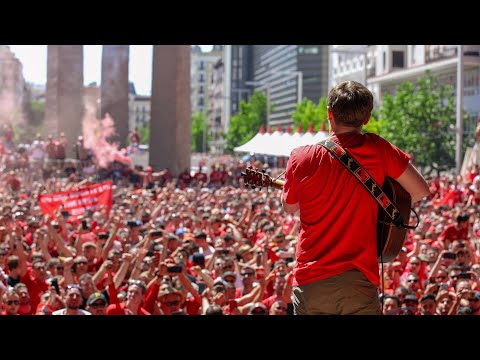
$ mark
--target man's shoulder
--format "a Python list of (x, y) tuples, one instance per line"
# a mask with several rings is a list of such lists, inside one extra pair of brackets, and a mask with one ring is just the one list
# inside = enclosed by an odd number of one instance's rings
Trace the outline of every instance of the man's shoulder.
[(304, 145), (294, 148), (291, 152), (291, 157), (296, 157), (294, 156), (300, 157), (304, 156), (310, 153), (317, 148), (321, 150), (322, 147), (318, 144), (312, 144), (308, 145)]
[(390, 143), (388, 140), (377, 134), (373, 133), (364, 133), (363, 135), (365, 139), (366, 139), (371, 142), (376, 143)]

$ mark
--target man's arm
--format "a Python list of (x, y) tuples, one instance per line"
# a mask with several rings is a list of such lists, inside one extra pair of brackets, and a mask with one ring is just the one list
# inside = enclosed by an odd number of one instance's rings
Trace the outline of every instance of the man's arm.
[(405, 170), (396, 180), (412, 197), (412, 204), (413, 204), (422, 199), (430, 193), (429, 187), (427, 183), (423, 177), (413, 165), (410, 162)]
[(299, 203), (291, 204), (286, 203), (284, 197), (282, 196), (281, 200), (284, 211), (289, 214), (292, 214), (298, 211), (299, 209)]

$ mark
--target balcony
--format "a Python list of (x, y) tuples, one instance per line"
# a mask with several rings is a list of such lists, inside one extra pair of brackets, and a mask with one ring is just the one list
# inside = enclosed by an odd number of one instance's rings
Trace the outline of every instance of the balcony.
[(376, 74), (376, 68), (374, 63), (370, 68), (367, 68), (367, 78), (374, 77)]
[(457, 47), (446, 47), (443, 45), (425, 45), (425, 63), (429, 63), (437, 61), (457, 57)]

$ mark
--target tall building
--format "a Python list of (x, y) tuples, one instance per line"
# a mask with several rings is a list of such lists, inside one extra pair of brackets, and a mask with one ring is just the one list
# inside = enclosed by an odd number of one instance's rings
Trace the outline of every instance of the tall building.
[[(340, 81), (352, 79), (357, 80), (367, 85), (373, 91), (377, 107), (380, 103), (384, 93), (394, 94), (396, 87), (401, 83), (407, 81), (415, 81), (420, 77), (424, 76), (427, 70), (437, 77), (440, 83), (452, 85), (456, 92), (457, 83), (458, 45), (365, 45), (361, 46), (333, 45), (330, 50), (331, 61), (330, 86)], [(464, 81), (463, 98), (463, 107), (470, 115), (470, 119), (464, 125), (464, 132), (471, 135), (474, 131), (480, 114), (480, 45), (463, 45), (463, 77)], [(368, 62), (364, 62), (365, 56), (364, 51)]]
[(0, 124), (8, 123), (17, 125), (24, 120), (25, 116), (24, 109), (24, 98), (25, 82), (23, 76), (23, 67), (20, 61), (15, 56), (8, 46), (4, 45), (0, 45)]
[(338, 83), (343, 81), (352, 80), (356, 81), (368, 86), (367, 82), (367, 78), (373, 76), (376, 69), (375, 67), (376, 45), (329, 45), (329, 55), (330, 59), (329, 64), (329, 79), (328, 88), (330, 89)]
[(248, 82), (253, 80), (253, 50), (252, 45), (225, 45), (225, 58), (224, 62), (225, 66), (225, 77), (224, 82), (225, 102), (224, 106), (225, 110), (225, 118), (229, 120), (231, 116), (234, 116), (238, 113), (240, 101), (248, 101), (252, 93), (252, 87), (247, 85)]
[(214, 45), (210, 52), (202, 52), (201, 48), (197, 45), (193, 45), (191, 53), (191, 110), (192, 114), (199, 112), (206, 114), (206, 110), (208, 107), (208, 85), (211, 78), (214, 64), (220, 59), (223, 58), (223, 45)]
[(328, 45), (231, 45), (226, 48), (225, 64), (226, 70), (225, 92), (231, 97), (226, 103), (226, 120), (237, 113), (240, 100), (247, 100), (254, 90), (262, 91), (266, 94), (268, 102), (273, 105), (273, 109), (268, 116), (269, 125), (274, 126), (280, 124), (287, 125), (293, 123), (292, 116), (298, 102), (304, 97), (318, 103), (319, 98), (327, 95), (328, 77)]
[(225, 147), (225, 140), (222, 136), (222, 133), (225, 132), (224, 100), (224, 64), (222, 59), (219, 59), (215, 65), (214, 63), (211, 79), (208, 88), (208, 107), (207, 111), (208, 121), (208, 126), (210, 138), (209, 147), (209, 152), (213, 154), (223, 154)]
[(328, 69), (328, 45), (253, 45), (254, 85), (256, 89), (265, 90), (268, 95), (268, 101), (274, 108), (269, 115), (268, 124), (274, 126), (280, 124), (288, 125), (293, 123), (291, 116), (295, 110), (296, 104), (304, 98), (309, 99), (314, 102), (318, 102), (319, 98), (327, 95)]

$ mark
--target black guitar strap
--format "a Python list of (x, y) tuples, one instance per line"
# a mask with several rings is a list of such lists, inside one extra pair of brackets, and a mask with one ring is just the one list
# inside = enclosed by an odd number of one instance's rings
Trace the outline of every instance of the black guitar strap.
[(408, 228), (408, 225), (405, 225), (402, 217), (399, 211), (377, 183), (361, 165), (340, 145), (328, 138), (318, 143), (318, 144), (324, 147), (348, 169), (360, 182), (374, 198), (377, 202), (385, 211), (392, 220), (393, 223), (398, 227)]

